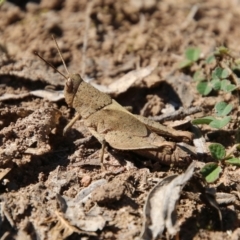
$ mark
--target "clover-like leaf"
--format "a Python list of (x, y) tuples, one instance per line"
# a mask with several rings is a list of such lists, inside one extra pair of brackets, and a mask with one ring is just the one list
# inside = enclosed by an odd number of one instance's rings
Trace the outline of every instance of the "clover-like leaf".
[(218, 78), (223, 79), (228, 77), (229, 76), (229, 72), (227, 70), (220, 67), (217, 67), (217, 69), (216, 67), (212, 73), (212, 77), (214, 78)]
[(190, 60), (186, 59), (181, 62), (179, 64), (178, 68), (180, 69), (191, 66), (193, 62)]
[(217, 91), (221, 89), (221, 82), (219, 78), (213, 78), (210, 82), (213, 88), (213, 89)]
[(199, 70), (195, 72), (193, 76), (193, 80), (197, 82), (199, 82), (205, 80), (206, 78), (204, 74), (201, 70)]
[(209, 94), (212, 90), (212, 86), (207, 82), (199, 82), (197, 86), (197, 89), (199, 93), (205, 96)]
[(227, 116), (221, 119), (216, 119), (210, 122), (209, 126), (214, 127), (212, 128), (220, 129), (224, 127), (225, 126), (230, 122), (231, 118), (230, 116)]
[(178, 68), (180, 69), (191, 66), (191, 65), (199, 59), (201, 51), (197, 48), (190, 47), (186, 49), (185, 54), (186, 59), (179, 63), (179, 64)]
[(200, 172), (205, 179), (208, 183), (212, 183), (216, 181), (219, 177), (220, 174), (222, 170), (220, 166), (217, 165), (219, 164), (212, 162), (208, 163), (200, 170)]
[(190, 47), (186, 49), (185, 53), (186, 59), (191, 60), (189, 61), (194, 62), (198, 60), (200, 56), (201, 51), (200, 50), (199, 48)]
[(225, 102), (222, 101), (215, 104), (215, 109), (218, 116), (224, 116), (228, 115), (231, 111), (233, 107), (233, 105), (232, 104), (228, 104)]
[(240, 158), (232, 158), (224, 161), (226, 162), (225, 163), (237, 166), (240, 166)]
[(212, 56), (207, 57), (205, 61), (208, 65), (209, 64), (212, 63), (216, 60), (214, 55), (210, 55)]
[(231, 92), (235, 90), (236, 88), (237, 90), (237, 86), (233, 84), (228, 84), (230, 85), (227, 85), (225, 89), (224, 90), (224, 91), (229, 92)]
[(225, 91), (226, 92), (230, 92), (236, 89), (238, 87), (236, 85), (232, 84), (231, 83), (229, 80), (225, 79), (224, 78), (221, 82), (221, 90)]
[(192, 62), (196, 62), (199, 58), (201, 53), (201, 50), (198, 48), (190, 47), (186, 49), (185, 54), (186, 58)]
[(227, 69), (223, 69), (221, 73), (221, 78), (223, 79), (228, 77), (229, 75), (229, 73)]
[(192, 120), (192, 124), (198, 125), (201, 124), (208, 124), (206, 125), (210, 124), (214, 119), (215, 121), (215, 118), (211, 116), (206, 116), (208, 117), (199, 118)]
[(226, 152), (224, 146), (218, 143), (214, 143), (210, 145), (209, 146), (209, 150), (213, 158), (218, 159), (216, 160), (221, 160), (226, 156)]
[(227, 86), (231, 84), (231, 82), (229, 80), (225, 79), (224, 78), (221, 82), (221, 90), (225, 91), (224, 90), (228, 87)]

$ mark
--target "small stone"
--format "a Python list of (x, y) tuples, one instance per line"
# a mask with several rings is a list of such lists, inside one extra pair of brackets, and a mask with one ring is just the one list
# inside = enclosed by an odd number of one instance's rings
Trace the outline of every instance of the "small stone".
[(89, 186), (89, 184), (90, 184), (92, 180), (90, 176), (88, 175), (87, 175), (83, 176), (83, 178), (81, 180), (81, 185), (85, 187)]

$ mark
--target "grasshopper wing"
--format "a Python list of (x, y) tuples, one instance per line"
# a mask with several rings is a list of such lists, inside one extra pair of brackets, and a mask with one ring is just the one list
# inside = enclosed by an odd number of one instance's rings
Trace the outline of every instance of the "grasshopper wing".
[(132, 150), (138, 154), (162, 161), (163, 163), (168, 164), (174, 162), (179, 162), (179, 159), (185, 159), (186, 154), (182, 157), (181, 152), (177, 150), (172, 156), (172, 151), (176, 148), (176, 144), (173, 142), (167, 142), (161, 135), (179, 138), (185, 138), (192, 139), (192, 134), (184, 131), (180, 132), (166, 127), (158, 123), (143, 117), (134, 115), (129, 112), (114, 100), (112, 100), (112, 103), (100, 109), (84, 119), (84, 124), (99, 141), (101, 143), (106, 142), (113, 148), (120, 150)]
[(144, 137), (135, 135), (130, 132), (113, 131), (109, 131), (105, 136), (105, 139), (111, 147), (121, 150), (135, 150), (146, 149), (157, 150), (163, 147), (168, 146), (172, 148), (173, 147), (172, 143), (168, 142), (167, 142), (161, 137), (154, 133), (148, 133), (150, 134)]
[(158, 149), (164, 146), (172, 145), (166, 142), (165, 139), (148, 129), (144, 123), (140, 121), (132, 114), (126, 110), (120, 105), (115, 102), (111, 104), (93, 114), (87, 119), (85, 121), (86, 126), (92, 131), (97, 139), (104, 139), (112, 147), (116, 149), (123, 150), (151, 149)]

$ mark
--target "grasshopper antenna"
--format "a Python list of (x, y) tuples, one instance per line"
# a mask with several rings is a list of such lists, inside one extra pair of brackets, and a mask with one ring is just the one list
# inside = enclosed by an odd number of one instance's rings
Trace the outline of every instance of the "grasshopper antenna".
[(55, 67), (49, 62), (45, 60), (42, 56), (39, 55), (37, 51), (34, 51), (34, 54), (37, 56), (44, 62), (52, 68), (66, 79), (69, 79)]
[(55, 42), (57, 49), (62, 61), (66, 71), (69, 77), (70, 74), (67, 68), (64, 60), (61, 53), (60, 49), (56, 40), (54, 36), (52, 34), (52, 37)]

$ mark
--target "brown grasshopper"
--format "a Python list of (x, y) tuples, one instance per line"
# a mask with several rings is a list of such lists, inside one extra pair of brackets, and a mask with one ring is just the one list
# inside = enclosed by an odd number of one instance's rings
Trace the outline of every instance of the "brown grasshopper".
[(56, 46), (65, 68), (67, 76), (57, 70), (54, 66), (43, 59), (36, 51), (35, 54), (63, 76), (66, 80), (64, 91), (65, 100), (69, 107), (75, 108), (77, 114), (67, 125), (64, 129), (63, 133), (65, 134), (73, 125), (78, 119), (82, 118), (84, 124), (92, 134), (102, 145), (101, 156), (101, 164), (103, 161), (104, 149), (107, 143), (111, 147), (118, 150), (130, 150), (142, 155), (157, 159), (167, 164), (181, 160), (181, 149), (177, 147), (175, 142), (166, 141), (162, 136), (179, 141), (185, 140), (192, 141), (192, 133), (185, 131), (180, 131), (164, 126), (159, 123), (142, 116), (132, 114), (108, 95), (98, 90), (83, 80), (79, 74), (69, 74), (58, 45), (54, 38)]

